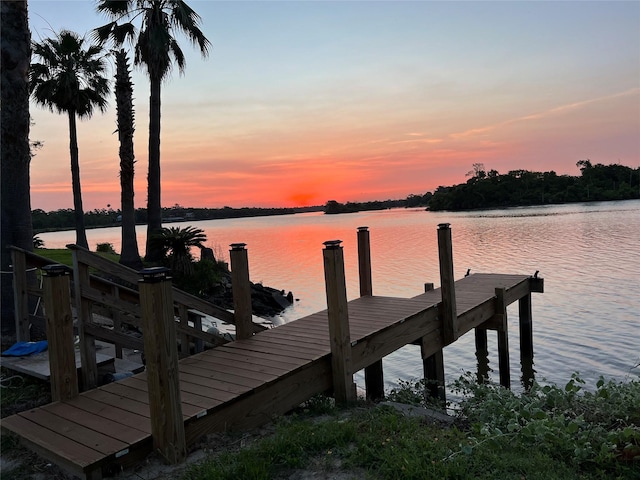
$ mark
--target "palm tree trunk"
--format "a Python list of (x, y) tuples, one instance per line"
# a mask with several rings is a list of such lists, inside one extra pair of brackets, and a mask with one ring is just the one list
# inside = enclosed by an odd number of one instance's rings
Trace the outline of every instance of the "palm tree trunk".
[(79, 163), (79, 158), (77, 138), (76, 118), (75, 111), (71, 110), (68, 112), (69, 120), (70, 142), (71, 170), (74, 210), (74, 215), (76, 235), (76, 244), (88, 249), (88, 245), (84, 223), (84, 213), (82, 203)]
[(149, 164), (148, 175), (148, 203), (147, 207), (148, 223), (145, 261), (153, 263), (157, 263), (162, 260), (163, 252), (157, 238), (160, 233), (162, 226), (161, 193), (160, 162), (160, 129), (161, 107), (161, 79), (151, 77), (150, 82), (151, 87), (150, 102), (149, 143), (149, 156), (148, 160)]
[(137, 241), (135, 226), (134, 188), (134, 166), (135, 162), (133, 136), (134, 130), (133, 90), (130, 76), (127, 52), (123, 49), (116, 53), (116, 77), (115, 90), (117, 110), (117, 121), (120, 146), (119, 152), (120, 156), (121, 207), (122, 215), (122, 227), (121, 234), (122, 244), (119, 263), (135, 269), (141, 269), (143, 265), (140, 258)]
[(33, 234), (31, 217), (30, 194), (29, 102), (29, 94), (27, 81), (31, 55), (27, 8), (27, 1), (1, 2), (1, 29), (2, 62), (0, 87), (1, 93), (1, 133), (0, 142), (1, 152), (0, 197), (1, 223), (0, 232), (1, 308), (1, 334), (15, 337), (16, 329), (11, 275), (4, 273), (10, 271), (11, 255), (6, 246), (13, 245), (29, 251), (33, 251)]

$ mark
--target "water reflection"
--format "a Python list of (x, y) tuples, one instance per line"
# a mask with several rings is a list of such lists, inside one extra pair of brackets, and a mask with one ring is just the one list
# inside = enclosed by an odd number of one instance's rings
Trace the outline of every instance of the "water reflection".
[[(332, 239), (343, 239), (348, 298), (359, 296), (356, 233), (358, 227), (368, 225), (371, 237), (373, 295), (412, 297), (422, 293), (424, 282), (439, 283), (436, 237), (438, 223), (451, 223), (453, 239), (454, 276), (461, 279), (469, 268), (473, 272), (514, 273), (532, 275), (537, 269), (545, 280), (545, 293), (533, 295), (532, 312), (537, 378), (564, 384), (574, 371), (579, 371), (586, 380), (596, 380), (600, 374), (622, 378), (640, 361), (640, 346), (637, 335), (640, 325), (640, 300), (637, 291), (640, 279), (640, 200), (594, 204), (551, 206), (464, 213), (393, 210), (329, 216), (315, 213), (301, 215), (194, 222), (193, 226), (205, 229), (210, 247), (226, 256), (230, 243), (247, 243), (251, 280), (292, 292), (299, 301), (278, 320), (286, 322), (326, 308), (322, 262), (322, 242)], [(480, 365), (472, 334), (445, 348), (445, 370), (448, 383)], [(385, 379), (391, 387), (397, 380), (422, 378), (422, 362), (419, 353), (408, 347), (385, 359)], [(88, 230), (89, 245), (111, 241), (119, 252), (119, 228)], [(73, 231), (40, 234), (48, 248), (63, 247), (74, 240)], [(509, 334), (513, 345), (520, 344), (519, 313), (516, 306), (509, 309)], [(495, 335), (488, 335), (487, 352), (497, 352)], [(519, 358), (518, 348), (512, 348), (511, 364), (516, 371)], [(486, 359), (481, 364), (490, 380), (495, 375)], [(137, 228), (139, 245), (144, 245), (145, 227)], [(533, 365), (521, 365), (521, 375), (532, 373)]]

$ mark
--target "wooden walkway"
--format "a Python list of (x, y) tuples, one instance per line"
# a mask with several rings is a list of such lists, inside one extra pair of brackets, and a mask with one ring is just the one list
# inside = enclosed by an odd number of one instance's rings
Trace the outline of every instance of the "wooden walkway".
[[(192, 445), (203, 435), (216, 431), (247, 428), (270, 421), (274, 414), (285, 413), (314, 395), (332, 390), (331, 353), (329, 339), (328, 315), (326, 310), (289, 323), (181, 360), (179, 364), (180, 392), (187, 445)], [(152, 441), (146, 373), (88, 391), (69, 401), (57, 402), (3, 419), (1, 429), (17, 434), (30, 448), (74, 474), (84, 478), (101, 478), (103, 471), (113, 465), (129, 465), (152, 452)], [(427, 356), (445, 347), (441, 321), (438, 317), (441, 292), (437, 289), (409, 299), (374, 296), (365, 296), (349, 302), (348, 307), (353, 372), (366, 367), (405, 345), (427, 338), (431, 352), (422, 352)], [(505, 288), (504, 304), (508, 305), (540, 290), (533, 278), (521, 275), (474, 274), (455, 282), (459, 336), (488, 322), (497, 314), (495, 288)]]

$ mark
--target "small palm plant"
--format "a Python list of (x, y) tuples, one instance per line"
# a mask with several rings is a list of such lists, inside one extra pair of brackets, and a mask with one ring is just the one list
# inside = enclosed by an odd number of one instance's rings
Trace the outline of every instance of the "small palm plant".
[(185, 228), (176, 227), (162, 228), (158, 241), (162, 248), (165, 256), (168, 260), (169, 266), (176, 277), (182, 277), (192, 275), (194, 271), (193, 262), (193, 258), (190, 252), (191, 247), (203, 248), (207, 239), (203, 230), (189, 226)]

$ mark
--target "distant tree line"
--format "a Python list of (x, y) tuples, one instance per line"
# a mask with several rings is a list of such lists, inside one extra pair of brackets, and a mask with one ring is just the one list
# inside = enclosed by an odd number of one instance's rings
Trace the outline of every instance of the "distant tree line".
[[(286, 208), (264, 208), (252, 207), (234, 208), (227, 206), (220, 208), (192, 208), (176, 205), (162, 209), (163, 222), (192, 221), (291, 214), (323, 210), (327, 214), (335, 214), (398, 208), (415, 208), (424, 207), (434, 211), (445, 210), (464, 210), (577, 202), (634, 199), (640, 198), (640, 168), (635, 169), (617, 164), (606, 165), (598, 164), (593, 165), (589, 160), (582, 160), (577, 163), (581, 176), (557, 175), (554, 171), (544, 172), (533, 172), (525, 170), (513, 170), (501, 175), (497, 170), (485, 171), (483, 164), (474, 164), (473, 169), (467, 174), (470, 178), (464, 183), (448, 187), (440, 186), (433, 193), (429, 192), (422, 195), (412, 194), (404, 199), (363, 202), (352, 202), (342, 203), (332, 200), (321, 206)], [(75, 225), (73, 208), (48, 212), (38, 209), (32, 212), (33, 229), (36, 233), (53, 230), (72, 229)], [(89, 228), (120, 225), (121, 211), (108, 208), (84, 212), (84, 223)], [(135, 210), (135, 222), (144, 225), (147, 221), (147, 211), (143, 207)]]
[(640, 198), (640, 168), (635, 169), (617, 164), (606, 165), (600, 164), (593, 165), (589, 160), (582, 160), (576, 163), (581, 172), (581, 176), (557, 175), (554, 171), (544, 172), (533, 172), (525, 170), (513, 170), (504, 175), (495, 170), (486, 172), (482, 164), (475, 164), (468, 182), (449, 187), (439, 186), (428, 203), (428, 208), (433, 211), (446, 210), (463, 210), (566, 203), (577, 202), (635, 199)]
[(328, 201), (324, 207), (324, 214), (330, 214), (351, 213), (361, 211), (365, 211), (380, 210), (394, 208), (409, 208), (427, 206), (432, 194), (430, 191), (423, 195), (410, 195), (405, 199), (377, 201), (363, 202), (348, 202), (345, 204), (332, 200)]
[[(204, 220), (234, 218), (291, 214), (322, 210), (322, 206), (287, 208), (264, 208), (252, 207), (234, 208), (226, 206), (222, 208), (189, 208), (176, 205), (172, 207), (162, 209), (162, 217), (164, 222), (198, 221)], [(41, 209), (32, 210), (32, 219), (34, 232), (39, 233), (49, 231), (73, 229), (75, 225), (74, 209), (60, 209), (55, 211), (47, 212)], [(121, 210), (110, 209), (97, 209), (84, 213), (84, 225), (89, 228), (120, 226), (121, 220)], [(147, 210), (143, 208), (135, 209), (135, 223), (140, 224), (147, 224)]]
[(566, 203), (577, 202), (635, 199), (640, 198), (640, 168), (635, 169), (617, 164), (592, 164), (590, 160), (579, 160), (576, 165), (581, 171), (581, 176), (557, 175), (555, 171), (543, 172), (533, 172), (525, 170), (513, 170), (501, 175), (497, 170), (486, 171), (482, 163), (473, 164), (473, 169), (466, 175), (470, 177), (465, 183), (447, 187), (439, 186), (433, 193), (428, 192), (423, 195), (409, 195), (406, 199), (364, 202), (348, 202), (344, 204), (333, 200), (328, 201), (324, 207), (325, 214), (334, 214), (393, 208), (410, 208), (423, 207), (435, 211), (446, 210), (450, 211)]

